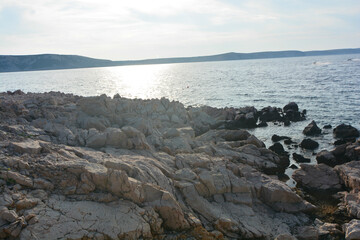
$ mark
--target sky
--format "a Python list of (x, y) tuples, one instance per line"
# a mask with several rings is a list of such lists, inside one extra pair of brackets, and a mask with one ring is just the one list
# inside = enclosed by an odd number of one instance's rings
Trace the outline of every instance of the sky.
[(21, 55), (46, 53), (73, 54), (105, 59), (118, 60), (145, 59), (152, 58), (209, 55), (230, 52), (247, 52), (289, 50), (319, 50), (343, 48), (360, 48), (360, 0), (214, 0), (74, 0), (0, 0), (0, 55)]

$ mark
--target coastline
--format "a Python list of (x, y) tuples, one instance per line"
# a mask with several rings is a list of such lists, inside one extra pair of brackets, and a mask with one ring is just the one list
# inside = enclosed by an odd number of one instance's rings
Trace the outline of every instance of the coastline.
[[(355, 193), (359, 190), (358, 177), (353, 170), (360, 168), (356, 161), (343, 162), (334, 168), (319, 164), (301, 168), (296, 177), (306, 191), (292, 189), (276, 177), (290, 165), (286, 158), (266, 148), (264, 143), (240, 127), (248, 127), (258, 123), (254, 109), (248, 108), (238, 115), (235, 110), (204, 107), (185, 108), (183, 104), (165, 99), (140, 100), (122, 98), (118, 95), (110, 98), (104, 95), (96, 97), (82, 97), (57, 92), (24, 94), (20, 91), (9, 94), (0, 92), (1, 122), (0, 184), (2, 192), (0, 222), (1, 229), (0, 238), (7, 237), (26, 239), (36, 236), (40, 239), (61, 238), (77, 239), (82, 237), (95, 238), (126, 239), (151, 238), (168, 239), (181, 236), (214, 239), (252, 239), (256, 238), (273, 239), (282, 235), (301, 239), (305, 233), (314, 236), (339, 237), (347, 235), (349, 228), (355, 227), (360, 233), (360, 220), (353, 220), (351, 224), (340, 226), (338, 222), (324, 222), (329, 216), (321, 217), (309, 194), (314, 191), (324, 190), (324, 195), (346, 191), (337, 200), (343, 204), (335, 210), (348, 222), (360, 214), (360, 206), (356, 201), (358, 197)], [(358, 160), (360, 153), (359, 140), (354, 143), (346, 143), (342, 155), (351, 154), (350, 160)], [(311, 172), (325, 176), (320, 185), (310, 186), (306, 180)], [(273, 114), (280, 112), (268, 110)], [(274, 116), (267, 118), (272, 122)]]

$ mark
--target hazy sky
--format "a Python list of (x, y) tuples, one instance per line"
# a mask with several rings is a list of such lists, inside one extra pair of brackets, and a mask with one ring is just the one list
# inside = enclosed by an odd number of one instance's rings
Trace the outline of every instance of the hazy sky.
[(360, 0), (194, 0), (52, 0), (0, 0), (0, 54), (31, 54), (46, 53), (75, 54), (117, 60), (183, 56), (208, 55), (227, 52), (247, 52), (277, 50), (304, 50), (360, 47)]

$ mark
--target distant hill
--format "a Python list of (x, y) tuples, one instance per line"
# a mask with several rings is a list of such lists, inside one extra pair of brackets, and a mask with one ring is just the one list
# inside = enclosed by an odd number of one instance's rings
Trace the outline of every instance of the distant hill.
[(190, 57), (168, 58), (151, 59), (141, 60), (117, 61), (90, 58), (76, 55), (41, 54), (39, 55), (0, 55), (0, 72), (28, 71), (43, 70), (68, 69), (75, 68), (105, 67), (110, 66), (132, 65), (151, 64), (179, 63), (194, 62), (224, 61), (235, 60), (256, 59), (275, 58), (293, 57), (314, 56), (330, 55), (351, 54), (360, 54), (360, 48), (356, 48), (354, 49), (341, 49), (317, 51), (274, 51), (266, 52), (244, 53), (238, 53), (232, 52), (223, 54), (207, 56)]

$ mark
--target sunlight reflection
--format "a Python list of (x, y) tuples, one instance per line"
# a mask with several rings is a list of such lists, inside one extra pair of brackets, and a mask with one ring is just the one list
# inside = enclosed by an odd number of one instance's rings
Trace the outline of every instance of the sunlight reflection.
[(161, 65), (149, 65), (129, 66), (125, 66), (108, 68), (109, 73), (115, 81), (114, 82), (116, 88), (116, 92), (124, 97), (135, 98), (140, 98), (144, 99), (156, 96), (158, 95), (157, 92), (161, 84), (161, 79), (163, 79), (163, 76), (167, 74), (170, 68), (170, 64), (165, 64)]

